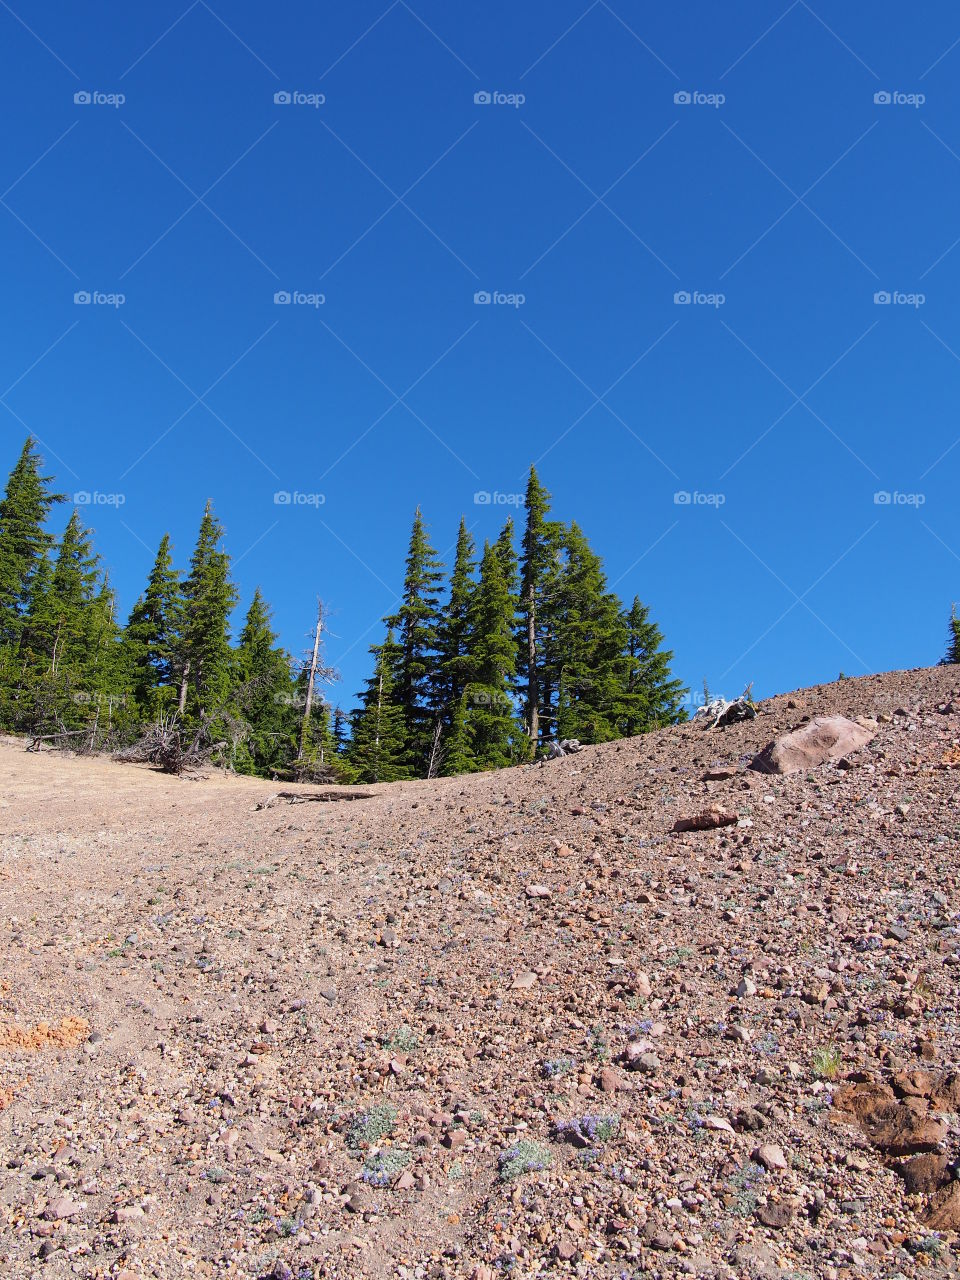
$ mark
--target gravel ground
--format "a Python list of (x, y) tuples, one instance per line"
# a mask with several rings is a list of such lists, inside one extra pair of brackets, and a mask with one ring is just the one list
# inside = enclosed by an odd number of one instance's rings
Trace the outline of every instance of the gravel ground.
[[(456, 1277), (790, 1277), (794, 1280), (954, 1275), (960, 1267), (960, 1076), (960, 690), (956, 669), (938, 668), (841, 681), (769, 700), (755, 721), (712, 731), (689, 725), (505, 773), (370, 788), (353, 802), (265, 803), (277, 787), (251, 779), (171, 780), (139, 766), (26, 753), (20, 741), (0, 741), (0, 1268), (6, 1277)], [(745, 766), (774, 737), (820, 713), (875, 719), (873, 742), (848, 758), (793, 775), (759, 775)], [(716, 830), (673, 832), (674, 823), (716, 805), (738, 820)]]

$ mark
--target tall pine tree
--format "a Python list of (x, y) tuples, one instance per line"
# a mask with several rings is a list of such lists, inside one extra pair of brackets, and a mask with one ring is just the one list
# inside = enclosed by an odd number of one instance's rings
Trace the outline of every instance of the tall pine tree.
[(428, 539), (421, 512), (417, 507), (410, 538), (401, 604), (397, 612), (386, 619), (387, 626), (397, 631), (401, 658), (397, 694), (404, 718), (408, 765), (414, 772), (429, 776), (435, 758), (442, 704), (442, 673), (438, 670), (437, 651), (441, 622), (439, 600), (442, 566)]
[(237, 600), (237, 592), (230, 579), (229, 558), (221, 546), (223, 530), (209, 500), (206, 505), (188, 575), (183, 585), (184, 607), (183, 632), (177, 656), (181, 683), (178, 709), (189, 717), (205, 716), (212, 719), (226, 705), (231, 685), (232, 652), (230, 647), (229, 618)]
[(623, 683), (617, 724), (623, 736), (630, 736), (684, 721), (687, 717), (683, 704), (687, 691), (680, 681), (672, 677), (670, 667), (674, 653), (663, 648), (664, 637), (658, 625), (650, 619), (650, 610), (635, 596), (630, 609), (624, 616), (628, 636), (626, 677)]
[(64, 499), (50, 489), (52, 478), (42, 475), (42, 462), (33, 439), (28, 438), (10, 475), (0, 506), (0, 645), (16, 645), (19, 641), (25, 615), (29, 608), (32, 583), (45, 552), (53, 546), (54, 539), (43, 527), (53, 505)]
[(125, 633), (125, 642), (133, 672), (134, 697), (146, 717), (151, 717), (170, 706), (176, 698), (178, 676), (176, 660), (184, 618), (184, 601), (178, 571), (173, 567), (170, 536), (164, 533), (143, 595), (139, 598), (131, 611)]
[(383, 645), (372, 647), (371, 652), (375, 659), (375, 670), (362, 695), (362, 706), (354, 713), (352, 737), (347, 757), (360, 782), (371, 783), (401, 780), (414, 776), (408, 763), (409, 755), (406, 738), (406, 726), (395, 677), (402, 655), (391, 630)]

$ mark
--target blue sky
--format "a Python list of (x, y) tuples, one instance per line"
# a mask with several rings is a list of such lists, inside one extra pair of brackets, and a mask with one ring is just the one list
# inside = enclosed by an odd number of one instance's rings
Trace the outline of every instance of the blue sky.
[(960, 391), (960, 110), (960, 14), (943, 2), (915, 11), (884, 1), (653, 5), (620, 0), (458, 3), (353, 0), (350, 5), (155, 2), (141, 5), (0, 4), (4, 130), (0, 179), (4, 292), (0, 399), (4, 473), (30, 430), (66, 491), (99, 495), (86, 510), (126, 614), (168, 529), (185, 564), (208, 495), (224, 522), (244, 605), (261, 583), (287, 648), (303, 649), (318, 593), (332, 610), (328, 657), (344, 674), (335, 696), (350, 705), (396, 596), (413, 509), (421, 504), (437, 548), (448, 553), (463, 513), (479, 542), (495, 535), (534, 461), (562, 519), (577, 518), (602, 556), (618, 593), (650, 603), (686, 681), (732, 695), (751, 679), (760, 694), (868, 671), (929, 664), (942, 653), (950, 599), (960, 598), (960, 539), (954, 534)]

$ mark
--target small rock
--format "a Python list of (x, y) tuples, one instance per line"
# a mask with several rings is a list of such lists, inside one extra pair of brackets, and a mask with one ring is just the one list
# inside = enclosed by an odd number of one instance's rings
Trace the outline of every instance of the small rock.
[(787, 1227), (793, 1222), (796, 1212), (795, 1205), (787, 1201), (769, 1202), (758, 1209), (756, 1215), (759, 1221), (764, 1225), (772, 1229), (781, 1230)]
[(769, 1171), (786, 1169), (788, 1165), (784, 1152), (780, 1146), (772, 1144), (763, 1144), (756, 1148), (751, 1157), (755, 1162)]
[(51, 1201), (43, 1212), (43, 1217), (49, 1221), (72, 1219), (81, 1212), (81, 1206), (68, 1196), (61, 1196)]

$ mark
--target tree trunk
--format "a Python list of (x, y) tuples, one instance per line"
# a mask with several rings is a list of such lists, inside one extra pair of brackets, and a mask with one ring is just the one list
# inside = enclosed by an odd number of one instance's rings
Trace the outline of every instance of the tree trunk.
[(527, 599), (528, 611), (527, 658), (528, 668), (527, 690), (529, 753), (531, 759), (535, 756), (539, 737), (539, 695), (537, 671), (536, 620), (534, 589), (531, 581)]
[(185, 662), (181, 678), (178, 702), (178, 713), (182, 716), (185, 711), (188, 688), (188, 681), (190, 670), (190, 662), (189, 659)]
[(303, 759), (306, 738), (312, 707), (319, 656), (320, 644), (323, 622), (323, 608), (322, 603), (318, 598), (317, 617), (312, 654), (309, 672), (303, 717), (301, 723), (298, 753), (297, 757), (298, 761)]

